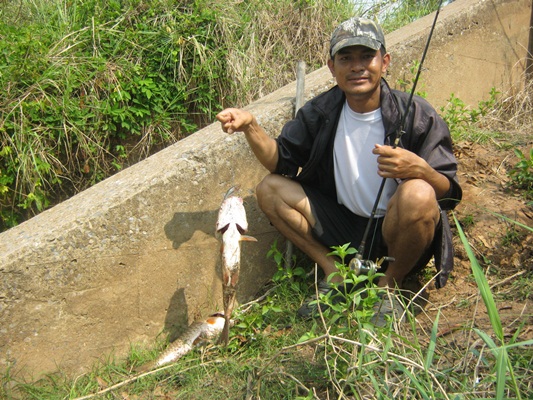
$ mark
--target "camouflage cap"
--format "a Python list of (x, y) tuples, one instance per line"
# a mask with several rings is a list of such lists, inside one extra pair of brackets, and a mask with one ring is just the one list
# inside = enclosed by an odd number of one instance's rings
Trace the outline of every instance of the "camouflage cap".
[(357, 17), (354, 17), (346, 21), (345, 21), (338, 26), (333, 33), (330, 42), (330, 54), (332, 58), (341, 48), (356, 45), (362, 45), (378, 51), (382, 45), (385, 49), (385, 40), (383, 32), (380, 26), (375, 22), (371, 20)]

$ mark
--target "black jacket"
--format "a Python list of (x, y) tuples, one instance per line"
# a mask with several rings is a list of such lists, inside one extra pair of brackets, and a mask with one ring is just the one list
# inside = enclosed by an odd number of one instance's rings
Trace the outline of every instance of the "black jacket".
[[(303, 183), (316, 187), (326, 194), (336, 198), (333, 159), (333, 146), (338, 122), (345, 100), (345, 96), (340, 87), (336, 86), (308, 102), (298, 111), (296, 118), (286, 124), (278, 138), (279, 159), (275, 173), (285, 175)], [(427, 161), (430, 166), (450, 180), (450, 191), (438, 202), (442, 210), (452, 210), (463, 196), (456, 174), (458, 165), (453, 154), (451, 137), (447, 125), (428, 102), (415, 95), (404, 124), (404, 133), (398, 146), (413, 152)], [(385, 131), (384, 144), (390, 145), (394, 143), (401, 123), (401, 119), (407, 105), (409, 94), (391, 89), (383, 79), (381, 85), (381, 111)], [(453, 267), (453, 253), (450, 227), (446, 213), (442, 212), (442, 229), (438, 231), (434, 243), (434, 252), (437, 269), (442, 271), (437, 281), (437, 287), (443, 287)]]

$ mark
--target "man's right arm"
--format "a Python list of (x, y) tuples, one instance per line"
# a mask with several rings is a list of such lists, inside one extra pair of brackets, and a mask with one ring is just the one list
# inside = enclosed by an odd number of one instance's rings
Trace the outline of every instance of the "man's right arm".
[(262, 165), (271, 172), (275, 171), (278, 161), (278, 148), (277, 143), (273, 138), (269, 137), (259, 124), (254, 116), (247, 111), (233, 108), (228, 108), (219, 113), (216, 117), (221, 123), (223, 131), (232, 134), (236, 132), (243, 132), (253, 152)]

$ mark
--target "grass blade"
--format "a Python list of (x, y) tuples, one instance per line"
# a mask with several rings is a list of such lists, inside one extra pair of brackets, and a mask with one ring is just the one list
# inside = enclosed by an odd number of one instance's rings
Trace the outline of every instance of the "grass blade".
[(402, 363), (396, 360), (395, 359), (395, 364), (405, 375), (409, 377), (411, 381), (419, 391), (418, 395), (422, 398), (428, 400), (432, 399), (433, 397), (428, 394), (425, 389), (419, 381), (416, 376), (411, 373)]
[(461, 240), (466, 251), (471, 264), (473, 274), (477, 285), (480, 291), (481, 296), (486, 307), (492, 327), (502, 346), (504, 341), (503, 330), (500, 317), (491, 291), (487, 280), (461, 227), (457, 217), (453, 213), (454, 220)]
[[(496, 357), (496, 399), (504, 399), (507, 368), (515, 389), (517, 386), (515, 379), (513, 368), (508, 357), (507, 349), (504, 344), (504, 335), (500, 317), (491, 291), (487, 280), (460, 225), (454, 213), (454, 220), (461, 240), (469, 258), (474, 276), (487, 310), (492, 327), (499, 341), (500, 346), (497, 346), (490, 336), (484, 332), (477, 330), (476, 331), (489, 347)], [(517, 392), (518, 398), (521, 398), (518, 389)]]
[(430, 340), (426, 357), (424, 364), (425, 369), (428, 370), (433, 362), (433, 358), (435, 353), (437, 337), (438, 330), (438, 326), (440, 315), (440, 310), (439, 310), (434, 321), (431, 333)]
[(506, 221), (517, 225), (525, 229), (533, 232), (533, 227), (530, 227), (524, 224), (510, 218), (502, 214), (486, 209), (485, 209), (488, 213), (492, 214), (497, 217), (501, 218)]

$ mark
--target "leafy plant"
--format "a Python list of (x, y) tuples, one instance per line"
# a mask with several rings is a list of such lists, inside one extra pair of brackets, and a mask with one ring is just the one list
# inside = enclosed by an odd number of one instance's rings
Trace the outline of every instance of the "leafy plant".
[(519, 244), (524, 235), (523, 231), (519, 231), (515, 226), (510, 226), (507, 230), (505, 234), (502, 239), (502, 245), (505, 246), (509, 246), (513, 244)]
[(511, 180), (511, 185), (521, 190), (525, 190), (525, 194), (528, 199), (533, 199), (533, 147), (531, 147), (528, 158), (520, 149), (516, 148), (514, 150), (515, 155), (517, 156), (519, 161), (518, 160), (517, 164), (507, 173)]
[(489, 93), (489, 100), (479, 101), (477, 108), (472, 109), (469, 107), (452, 92), (446, 106), (440, 107), (441, 115), (448, 126), (452, 135), (455, 139), (468, 137), (473, 138), (477, 141), (486, 137), (475, 125), (483, 117), (493, 110), (498, 98), (499, 92), (493, 87)]
[(304, 268), (297, 265), (297, 258), (296, 254), (292, 254), (292, 259), (290, 263), (286, 263), (284, 256), (278, 248), (277, 244), (277, 240), (275, 240), (267, 254), (267, 258), (272, 258), (276, 264), (277, 270), (272, 279), (274, 283), (278, 284), (288, 280), (295, 289), (300, 289), (299, 282), (302, 282), (305, 277), (306, 273)]
[(460, 222), (463, 228), (464, 229), (466, 230), (467, 229), (475, 224), (474, 216), (472, 214), (468, 214), (463, 217)]
[[(326, 294), (319, 294), (318, 299), (315, 301), (319, 310), (321, 310), (321, 315), (332, 334), (343, 334), (352, 331), (354, 326), (363, 326), (367, 324), (374, 314), (372, 307), (378, 300), (378, 294), (380, 290), (374, 283), (375, 279), (384, 274), (374, 273), (357, 275), (346, 263), (347, 256), (354, 255), (357, 251), (348, 243), (340, 246), (332, 246), (333, 251), (328, 255), (336, 258), (335, 265), (338, 271), (328, 276), (328, 281), (333, 289)], [(320, 327), (316, 325), (300, 339), (304, 341), (316, 336)], [(342, 284), (333, 284), (331, 280), (340, 276)]]
[[(416, 60), (411, 63), (411, 65), (409, 68), (409, 76), (404, 75), (404, 77), (397, 80), (397, 84), (400, 90), (410, 93), (413, 87), (415, 78), (420, 65), (420, 61)], [(423, 98), (427, 98), (427, 92), (423, 91), (420, 91), (420, 89), (423, 85), (420, 79), (417, 84), (417, 90), (415, 94)]]

